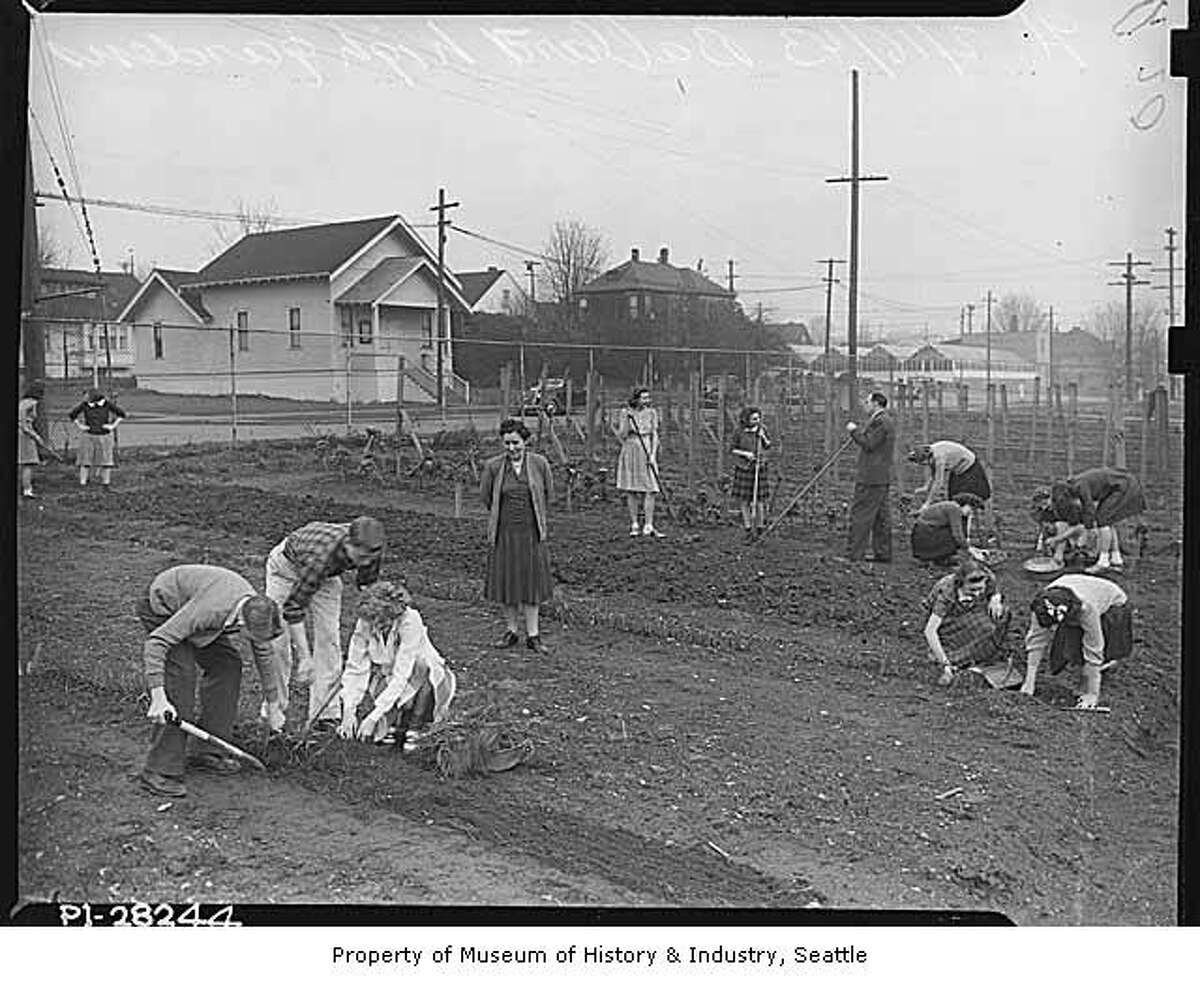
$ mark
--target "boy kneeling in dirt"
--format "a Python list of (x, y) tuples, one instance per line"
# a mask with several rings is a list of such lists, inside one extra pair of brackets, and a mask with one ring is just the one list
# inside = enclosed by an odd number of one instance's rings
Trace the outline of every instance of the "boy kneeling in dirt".
[(144, 646), (144, 672), (151, 703), (146, 715), (155, 723), (150, 750), (139, 781), (154, 793), (180, 798), (187, 793), (182, 779), (186, 764), (226, 775), (241, 770), (237, 761), (214, 753), (196, 753), (185, 757), (187, 736), (171, 721), (192, 716), (199, 667), (201, 708), (200, 726), (214, 736), (229, 740), (239, 701), (243, 650), (249, 645), (257, 666), (264, 695), (265, 716), (272, 731), (282, 729), (284, 721), (271, 641), (283, 632), (282, 616), (275, 602), (259, 594), (246, 579), (231, 570), (209, 565), (180, 565), (164, 571), (153, 580), (146, 595), (137, 600), (135, 611), (149, 633)]
[[(372, 740), (377, 744), (394, 744), (400, 738), (404, 752), (414, 751), (424, 728), (445, 718), (456, 690), (456, 678), (430, 641), (421, 615), (411, 604), (411, 596), (404, 585), (381, 580), (361, 590), (357, 618), (341, 680), (343, 717), (337, 734), (346, 739)], [(374, 698), (374, 708), (359, 722), (356, 711), (367, 692)]]
[(1057, 674), (1068, 662), (1082, 665), (1083, 692), (1074, 709), (1089, 710), (1097, 708), (1102, 674), (1118, 660), (1128, 656), (1132, 649), (1132, 621), (1126, 593), (1117, 585), (1105, 578), (1080, 573), (1062, 575), (1037, 593), (1031, 603), (1031, 618), (1025, 641), (1027, 659), (1026, 676), (1020, 693), (1033, 696), (1038, 668), (1044, 656), (1049, 655), (1051, 674)]

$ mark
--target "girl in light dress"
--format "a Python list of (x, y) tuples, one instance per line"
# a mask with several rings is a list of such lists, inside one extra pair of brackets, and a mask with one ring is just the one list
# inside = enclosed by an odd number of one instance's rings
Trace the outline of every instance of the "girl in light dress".
[[(403, 583), (380, 581), (361, 590), (358, 615), (341, 680), (344, 717), (338, 731), (340, 737), (371, 741), (380, 745), (402, 743), (404, 752), (414, 751), (425, 728), (444, 719), (457, 689), (455, 676), (431, 642), (419, 611), (411, 605), (411, 596)], [(368, 693), (375, 701), (369, 713), (359, 722), (356, 711)]]
[[(655, 500), (661, 490), (658, 478), (658, 461), (660, 421), (658, 411), (653, 408), (650, 389), (637, 387), (633, 392), (614, 430), (622, 443), (617, 465), (616, 487), (620, 491), (625, 492), (630, 522), (630, 536), (663, 537), (654, 524)], [(644, 515), (644, 524), (639, 528), (639, 504)]]

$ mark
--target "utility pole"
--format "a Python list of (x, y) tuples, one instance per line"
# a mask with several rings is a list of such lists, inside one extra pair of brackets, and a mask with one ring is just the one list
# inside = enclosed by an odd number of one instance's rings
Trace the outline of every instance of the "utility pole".
[(830, 363), (832, 324), (831, 320), (832, 306), (832, 285), (842, 282), (833, 276), (833, 268), (835, 264), (845, 265), (845, 261), (832, 258), (818, 261), (827, 264), (827, 276), (822, 280), (826, 284), (825, 335), (824, 349), (827, 367)]
[(436, 373), (437, 405), (444, 411), (445, 407), (444, 386), (444, 319), (445, 299), (444, 254), (446, 238), (446, 226), (451, 223), (445, 216), (446, 209), (459, 207), (459, 202), (446, 203), (444, 189), (438, 188), (438, 204), (428, 210), (438, 212), (438, 278), (436, 344)]
[(1125, 260), (1108, 262), (1112, 266), (1124, 266), (1125, 270), (1118, 281), (1110, 281), (1108, 285), (1113, 286), (1125, 285), (1126, 299), (1125, 377), (1125, 397), (1131, 401), (1134, 397), (1134, 380), (1132, 348), (1133, 297), (1133, 286), (1149, 284), (1149, 280), (1136, 280), (1133, 271), (1134, 266), (1150, 266), (1150, 261), (1135, 261), (1131, 252), (1127, 252)]
[(850, 217), (850, 238), (848, 308), (848, 371), (851, 387), (856, 388), (857, 368), (857, 293), (858, 271), (859, 205), (859, 186), (861, 182), (887, 180), (887, 175), (860, 176), (859, 171), (859, 118), (858, 69), (851, 69), (852, 104), (851, 109), (851, 176), (826, 179), (826, 183), (849, 183), (851, 188)]
[[(1164, 230), (1167, 237), (1167, 243), (1164, 248), (1167, 254), (1167, 266), (1163, 268), (1154, 268), (1152, 272), (1166, 272), (1168, 276), (1168, 283), (1165, 287), (1161, 285), (1155, 285), (1151, 288), (1157, 290), (1164, 289), (1168, 290), (1168, 329), (1175, 326), (1175, 272), (1182, 269), (1174, 265), (1174, 253), (1180, 248), (1175, 245), (1175, 237), (1178, 233), (1172, 226)], [(1168, 380), (1171, 398), (1177, 397), (1177, 380), (1175, 376), (1170, 376)], [(1163, 358), (1161, 365), (1166, 365)]]
[(734, 259), (728, 259), (728, 289), (731, 294), (735, 292), (734, 281), (735, 283), (734, 263)]
[(976, 306), (973, 302), (966, 305), (967, 315), (967, 333), (969, 337), (973, 332), (973, 313)]
[(960, 306), (960, 342), (963, 340), (965, 327), (965, 307)]

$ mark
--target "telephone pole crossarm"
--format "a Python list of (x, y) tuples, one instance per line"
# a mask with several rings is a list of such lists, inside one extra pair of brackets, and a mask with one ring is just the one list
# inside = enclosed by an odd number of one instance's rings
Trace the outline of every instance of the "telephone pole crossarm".
[(857, 326), (859, 215), (859, 198), (860, 184), (867, 181), (888, 181), (887, 175), (861, 175), (859, 169), (859, 81), (857, 69), (851, 69), (851, 162), (850, 175), (825, 179), (827, 184), (848, 183), (850, 188), (849, 270), (847, 315), (848, 373), (852, 389), (856, 389), (857, 369)]

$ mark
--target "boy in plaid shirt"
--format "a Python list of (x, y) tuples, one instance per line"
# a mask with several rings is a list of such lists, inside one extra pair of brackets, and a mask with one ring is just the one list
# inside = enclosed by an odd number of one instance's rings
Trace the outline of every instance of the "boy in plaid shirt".
[[(385, 539), (383, 524), (373, 517), (361, 516), (349, 523), (312, 522), (288, 535), (270, 553), (266, 567), (266, 595), (280, 604), (286, 630), (275, 646), (276, 667), (286, 708), (288, 682), (295, 662), (298, 680), (310, 683), (308, 718), (320, 729), (336, 727), (341, 718), (339, 700), (329, 698), (339, 681), (341, 670), (340, 620), (343, 572), (355, 571), (357, 587), (366, 586), (378, 580)], [(306, 618), (312, 622), (313, 636), (311, 647), (305, 625)]]

